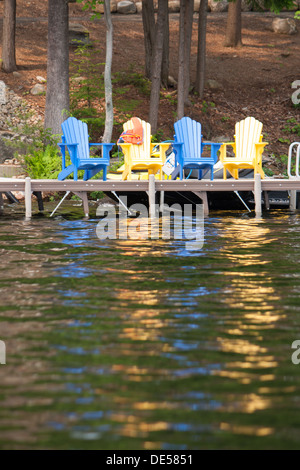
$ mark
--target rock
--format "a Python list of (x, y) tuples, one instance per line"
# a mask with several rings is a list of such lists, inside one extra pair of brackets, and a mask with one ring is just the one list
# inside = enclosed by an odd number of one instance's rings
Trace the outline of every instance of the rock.
[(223, 88), (222, 84), (213, 79), (208, 79), (206, 83), (207, 88), (208, 88), (215, 91), (222, 90)]
[(117, 3), (117, 12), (120, 14), (135, 14), (137, 10), (136, 7), (135, 3), (132, 2), (128, 0), (123, 0)]
[(69, 44), (72, 45), (76, 46), (83, 45), (91, 45), (91, 43), (89, 37), (89, 32), (83, 25), (75, 23), (70, 23), (69, 26)]
[(168, 78), (168, 85), (172, 87), (176, 87), (177, 86), (177, 82), (174, 77), (173, 77), (169, 75)]
[(22, 74), (19, 72), (15, 71), (12, 73), (14, 77), (18, 79), (21, 78), (22, 78)]
[(176, 13), (180, 11), (180, 1), (178, 0), (171, 0), (170, 2), (169, 0), (168, 9), (169, 7), (169, 12), (174, 13)]
[(37, 76), (36, 78), (39, 83), (46, 83), (46, 79), (45, 78), (41, 76)]
[(0, 80), (0, 105), (5, 105), (7, 102), (7, 91), (6, 86), (4, 81)]
[(46, 89), (44, 85), (40, 84), (36, 84), (30, 91), (31, 94), (35, 96), (39, 95), (43, 95), (46, 91)]
[(138, 2), (134, 5), (136, 5), (137, 13), (141, 13), (142, 11), (142, 2)]
[(293, 19), (287, 18), (274, 18), (272, 22), (272, 31), (278, 34), (287, 34), (291, 35), (297, 33), (296, 23)]
[(225, 0), (216, 1), (214, 0), (208, 0), (208, 6), (212, 12), (226, 12), (228, 9), (228, 2)]

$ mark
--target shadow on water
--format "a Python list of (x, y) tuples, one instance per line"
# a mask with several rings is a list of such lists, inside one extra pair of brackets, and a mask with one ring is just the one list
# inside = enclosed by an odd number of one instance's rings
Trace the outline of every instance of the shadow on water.
[(214, 212), (204, 223), (204, 243), (201, 250), (188, 253), (182, 240), (99, 240), (95, 234), (99, 219), (81, 220), (81, 208), (74, 207), (70, 216), (62, 213), (54, 218), (35, 217), (29, 223), (14, 214), (0, 218), (0, 339), (6, 342), (7, 365), (0, 365), (0, 448), (163, 449), (240, 448), (299, 448), (299, 373), (291, 358), (291, 344), (299, 335), (300, 320), (298, 263), (300, 242), (299, 215), (283, 211), (271, 212), (260, 220), (245, 213)]

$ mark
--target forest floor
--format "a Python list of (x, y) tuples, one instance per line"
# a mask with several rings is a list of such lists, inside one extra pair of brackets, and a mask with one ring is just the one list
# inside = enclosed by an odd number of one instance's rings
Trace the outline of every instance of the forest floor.
[[(222, 137), (233, 139), (235, 122), (252, 115), (263, 123), (264, 140), (270, 142), (264, 153), (267, 168), (276, 173), (284, 172), (289, 143), (300, 139), (300, 108), (293, 105), (291, 96), (294, 91), (290, 85), (300, 78), (300, 32), (291, 36), (276, 34), (270, 30), (272, 19), (276, 16), (269, 12), (264, 13), (250, 12), (243, 13), (242, 48), (236, 49), (223, 47), (227, 13), (209, 13), (207, 28), (207, 79), (216, 80), (221, 86), (217, 91), (206, 88), (203, 101), (195, 94), (191, 94), (191, 104), (186, 110), (186, 114), (202, 123), (204, 139), (211, 140)], [(144, 61), (143, 25), (141, 15), (119, 15), (113, 14), (114, 36), (113, 66), (115, 121), (113, 140), (117, 139), (122, 129), (121, 123), (135, 115), (147, 120), (149, 108), (149, 83), (143, 79)], [(47, 77), (47, 10), (40, 0), (18, 1), (16, 40), (18, 77), (0, 72), (0, 79), (29, 103), (43, 117), (45, 105), (45, 96), (32, 96), (29, 91), (37, 81), (37, 76)], [(103, 18), (91, 21), (91, 13), (82, 11), (79, 4), (70, 4), (70, 21), (84, 25), (88, 30), (94, 47), (89, 49), (90, 61), (94, 66), (92, 87), (99, 88), (99, 95), (92, 104), (97, 110), (98, 117), (104, 117), (103, 78), (105, 55), (105, 26)], [(176, 91), (172, 88), (162, 90), (160, 104), (158, 125), (163, 139), (171, 139), (173, 135), (173, 124), (176, 117)], [(170, 75), (177, 78), (179, 14), (170, 14)], [(191, 61), (191, 77), (193, 82), (195, 76), (197, 47), (197, 27), (198, 15), (194, 14)], [(72, 46), (70, 50), (71, 77), (84, 74), (84, 70), (78, 70), (78, 56)], [(77, 91), (73, 96), (78, 98), (78, 81), (71, 81)], [(279, 15), (293, 18), (294, 12), (285, 12)], [(79, 65), (87, 71), (89, 65), (82, 60)], [(3, 11), (3, 2), (0, 2), (0, 18)], [(300, 20), (296, 24), (300, 31)]]

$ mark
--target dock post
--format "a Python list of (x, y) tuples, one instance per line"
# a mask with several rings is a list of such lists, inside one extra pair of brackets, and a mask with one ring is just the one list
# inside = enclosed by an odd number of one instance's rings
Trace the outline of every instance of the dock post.
[(261, 176), (258, 172), (256, 175), (255, 173), (254, 190), (255, 206), (255, 210), (256, 216), (260, 217), (262, 213), (262, 202), (261, 183)]
[(202, 201), (204, 213), (204, 216), (208, 216), (209, 214), (209, 209), (207, 193), (206, 191), (193, 191)]
[(160, 213), (163, 213), (164, 211), (164, 191), (161, 191), (160, 194)]
[(297, 190), (290, 190), (290, 194), (289, 209), (293, 211), (297, 209)]
[(148, 195), (149, 199), (149, 214), (150, 218), (154, 218), (156, 216), (155, 205), (155, 176), (154, 174), (150, 174), (149, 177), (149, 191)]
[(1, 215), (4, 209), (3, 202), (3, 196), (1, 191), (0, 193), (0, 213)]
[(31, 179), (28, 177), (26, 177), (25, 180), (25, 215), (26, 219), (31, 219), (32, 213), (32, 209), (31, 190)]

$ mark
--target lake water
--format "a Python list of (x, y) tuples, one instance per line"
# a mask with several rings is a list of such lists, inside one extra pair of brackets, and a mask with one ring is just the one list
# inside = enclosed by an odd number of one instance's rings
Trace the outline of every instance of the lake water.
[(205, 221), (205, 239), (203, 248), (195, 252), (186, 251), (182, 240), (116, 240), (100, 241), (96, 236), (97, 217), (82, 221), (82, 208), (65, 206), (56, 218), (34, 217), (30, 223), (23, 220), (24, 208), (6, 208), (4, 216), (0, 217), (0, 339), (6, 343), (6, 365), (0, 365), (0, 448), (5, 449), (174, 449), (300, 449), (300, 366), (292, 363), (292, 342), (300, 338), (300, 214), (283, 210), (271, 211), (260, 220), (243, 212), (213, 212)]

